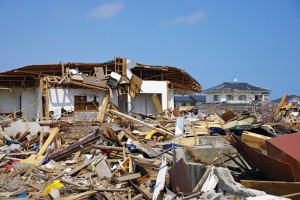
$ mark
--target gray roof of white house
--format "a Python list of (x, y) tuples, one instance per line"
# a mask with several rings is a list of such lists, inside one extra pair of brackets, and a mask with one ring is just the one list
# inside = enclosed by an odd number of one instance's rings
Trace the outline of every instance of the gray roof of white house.
[(248, 83), (236, 82), (223, 82), (223, 83), (213, 87), (207, 89), (202, 92), (205, 93), (225, 92), (242, 91), (257, 92), (264, 92), (268, 93), (272, 90), (270, 90), (257, 86)]

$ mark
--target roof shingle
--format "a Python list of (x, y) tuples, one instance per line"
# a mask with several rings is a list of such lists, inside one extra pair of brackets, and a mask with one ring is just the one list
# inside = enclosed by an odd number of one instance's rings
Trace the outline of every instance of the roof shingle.
[(223, 83), (218, 85), (207, 89), (202, 92), (205, 93), (212, 93), (216, 92), (233, 91), (243, 91), (260, 92), (270, 92), (270, 90), (260, 87), (252, 85), (248, 83), (236, 82), (225, 82)]

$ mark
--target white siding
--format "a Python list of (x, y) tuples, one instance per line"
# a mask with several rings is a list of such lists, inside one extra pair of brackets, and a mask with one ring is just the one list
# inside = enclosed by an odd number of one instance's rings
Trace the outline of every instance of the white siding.
[(41, 98), (39, 102), (38, 93), (38, 88), (15, 88), (10, 91), (11, 90), (0, 90), (0, 112), (3, 113), (12, 113), (16, 111), (22, 110), (22, 117), (26, 118), (30, 121), (34, 121), (37, 116), (38, 105), (42, 103)]
[[(27, 118), (30, 121), (34, 121), (37, 116), (38, 101), (38, 96), (37, 89), (35, 88), (27, 88), (23, 90), (21, 94), (21, 107), (23, 108), (27, 108), (22, 111), (22, 116)], [(41, 102), (41, 99), (40, 100)]]
[(168, 82), (166, 81), (143, 81), (141, 87), (142, 93), (160, 94), (161, 94), (162, 98), (161, 97), (162, 103), (161, 101), (162, 107), (163, 111), (164, 110), (168, 108)]
[(21, 104), (20, 100), (21, 92), (20, 90), (11, 90), (13, 91), (7, 90), (0, 90), (0, 112), (3, 113), (7, 113), (14, 112), (20, 110)]
[(105, 95), (104, 91), (95, 90), (81, 89), (74, 89), (56, 88), (52, 88), (50, 89), (49, 90), (49, 112), (53, 111), (55, 116), (60, 116), (62, 108), (68, 111), (74, 111), (74, 96), (87, 96), (87, 101), (93, 101), (95, 95), (98, 103), (99, 101), (99, 108), (101, 105)]
[(143, 80), (141, 88), (141, 93), (136, 96), (135, 99), (132, 100), (132, 104), (133, 112), (148, 114), (153, 114), (157, 112), (154, 104), (152, 100), (152, 94), (157, 94), (161, 102), (162, 108), (165, 111), (168, 107), (173, 106), (174, 108), (174, 95), (172, 95), (173, 92), (168, 89), (168, 82), (166, 81), (145, 81)]
[[(218, 93), (206, 94), (206, 103), (214, 103), (221, 102), (225, 101), (229, 103), (249, 103), (255, 100), (255, 95), (262, 95), (262, 93), (250, 93), (245, 92), (241, 93)], [(214, 95), (220, 95), (220, 101), (214, 101)], [(234, 100), (231, 100), (227, 101), (227, 95), (232, 95), (234, 96)], [(239, 100), (239, 96), (242, 95), (246, 95), (246, 100)]]

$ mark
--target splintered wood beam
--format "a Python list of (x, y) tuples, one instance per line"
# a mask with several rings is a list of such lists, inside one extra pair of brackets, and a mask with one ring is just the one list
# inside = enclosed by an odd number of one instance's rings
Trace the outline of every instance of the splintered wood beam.
[[(107, 151), (116, 151), (121, 152), (123, 151), (123, 147), (110, 146), (102, 145), (92, 145), (93, 147), (99, 149)], [(126, 153), (129, 153), (127, 150)]]
[(101, 159), (100, 162), (104, 157), (104, 155), (100, 154), (96, 156), (87, 162), (77, 167), (68, 173), (68, 175), (69, 175), (71, 176), (79, 171), (84, 168), (91, 164), (93, 162), (99, 159)]
[(49, 85), (47, 80), (46, 78), (45, 93), (45, 105), (44, 103), (45, 109), (45, 117), (48, 118), (49, 116)]
[(76, 143), (70, 145), (64, 149), (51, 155), (50, 158), (56, 161), (66, 157), (75, 152), (81, 149), (83, 148), (81, 147), (85, 147), (96, 141), (103, 134), (103, 130), (99, 130), (101, 131), (98, 131), (89, 135), (83, 139)]
[(159, 100), (157, 95), (155, 94), (152, 95), (152, 100), (155, 106), (158, 113), (162, 113), (163, 111), (162, 106)]
[(116, 179), (119, 183), (120, 182), (136, 179), (141, 178), (141, 174), (139, 173), (134, 173), (136, 174), (131, 174), (125, 175), (115, 178), (115, 181)]
[(63, 77), (65, 73), (64, 72), (64, 64), (65, 63), (61, 62), (61, 72)]
[(101, 108), (98, 114), (98, 120), (99, 122), (103, 122), (103, 121), (108, 104), (109, 98), (109, 96), (107, 92), (103, 100)]
[(94, 89), (99, 90), (108, 91), (108, 88), (99, 87), (91, 85), (78, 82), (74, 81), (63, 81), (62, 84), (71, 84), (83, 87)]
[(269, 181), (251, 180), (241, 180), (241, 183), (244, 187), (264, 191), (269, 194), (280, 196), (295, 193), (300, 191), (300, 182), (291, 182), (273, 181)]
[(127, 119), (131, 121), (145, 126), (151, 129), (155, 130), (160, 133), (172, 136), (173, 138), (174, 136), (175, 135), (171, 133), (160, 128), (158, 128), (152, 125), (146, 123), (140, 120), (134, 118), (125, 114), (114, 110), (110, 110), (111, 113)]
[(30, 157), (24, 160), (21, 160), (21, 163), (28, 163), (30, 164), (39, 165), (43, 162), (46, 157), (45, 153), (48, 148), (48, 147), (52, 142), (59, 131), (59, 128), (56, 127), (52, 129), (51, 133), (48, 137), (45, 143), (40, 148), (39, 152), (36, 154), (34, 154), (30, 155)]

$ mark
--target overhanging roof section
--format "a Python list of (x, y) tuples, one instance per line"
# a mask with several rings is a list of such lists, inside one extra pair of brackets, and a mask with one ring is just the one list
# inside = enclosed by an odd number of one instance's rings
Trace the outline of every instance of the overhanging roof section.
[(168, 81), (172, 84), (174, 89), (175, 89), (175, 93), (180, 94), (190, 94), (195, 92), (199, 94), (202, 90), (202, 89), (201, 85), (191, 76), (183, 70), (179, 68), (167, 66), (152, 66), (140, 64), (137, 63), (137, 66), (131, 70), (132, 72), (140, 78), (144, 80)]
[[(112, 60), (104, 63), (78, 63), (72, 62), (61, 64), (62, 63), (56, 64), (32, 65), (23, 67), (0, 73), (0, 85), (8, 87), (33, 87), (39, 84), (39, 78), (46, 76), (62, 76), (62, 68), (67, 69), (65, 68), (73, 69), (77, 68), (79, 72), (84, 74), (93, 75), (95, 67), (104, 67), (105, 74), (109, 74), (113, 71), (115, 71), (115, 60)], [(203, 90), (201, 86), (196, 80), (183, 70), (179, 68), (166, 66), (153, 66), (138, 64), (131, 71), (137, 76), (144, 80), (169, 81), (175, 90), (175, 93), (180, 94), (190, 94), (195, 92), (199, 93)]]
[(39, 84), (39, 80), (41, 77), (48, 76), (61, 76), (62, 74), (62, 67), (64, 67), (64, 69), (68, 68), (73, 69), (78, 68), (79, 71), (85, 74), (90, 74), (94, 71), (94, 67), (101, 67), (101, 63), (68, 63), (62, 64), (58, 63), (60, 64), (52, 64), (34, 65), (30, 65), (15, 69), (0, 73), (0, 84), (1, 86), (12, 87), (34, 87)]

